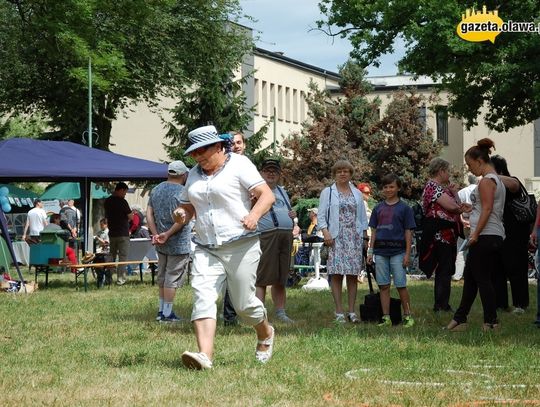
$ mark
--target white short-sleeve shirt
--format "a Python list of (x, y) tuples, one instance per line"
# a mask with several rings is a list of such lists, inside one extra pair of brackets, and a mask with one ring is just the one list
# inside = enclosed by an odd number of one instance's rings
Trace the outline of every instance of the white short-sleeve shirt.
[(41, 231), (44, 229), (47, 219), (47, 215), (44, 209), (37, 207), (35, 207), (28, 212), (29, 230), (29, 236), (39, 236)]
[(211, 247), (220, 246), (228, 242), (254, 233), (244, 228), (241, 221), (250, 211), (251, 205), (249, 191), (259, 185), (265, 183), (254, 165), (247, 157), (236, 154), (228, 154), (225, 164), (217, 173), (207, 176), (198, 165), (191, 169), (180, 199), (182, 203), (188, 203), (194, 206), (196, 213), (196, 221), (194, 229), (196, 233), (195, 239), (197, 243)]

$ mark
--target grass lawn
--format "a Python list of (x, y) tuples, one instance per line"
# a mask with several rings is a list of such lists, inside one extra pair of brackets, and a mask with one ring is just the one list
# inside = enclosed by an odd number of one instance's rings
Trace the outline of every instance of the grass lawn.
[[(226, 327), (218, 324), (214, 369), (210, 371), (190, 371), (181, 366), (180, 355), (185, 350), (196, 350), (195, 339), (190, 322), (171, 325), (159, 324), (154, 320), (157, 309), (157, 289), (133, 276), (125, 286), (98, 290), (92, 285), (88, 293), (74, 289), (74, 276), (67, 274), (50, 274), (49, 288), (28, 295), (0, 293), (1, 330), (0, 405), (5, 406), (216, 406), (431, 406), (540, 405), (540, 330), (533, 325), (536, 309), (536, 286), (530, 285), (531, 306), (524, 315), (500, 314), (502, 329), (496, 333), (481, 333), (481, 307), (478, 299), (473, 308), (467, 333), (450, 333), (441, 329), (451, 318), (450, 314), (435, 315), (432, 311), (432, 281), (413, 281), (409, 285), (416, 324), (413, 328), (382, 328), (369, 324), (335, 326), (330, 292), (307, 293), (295, 288), (288, 291), (288, 314), (298, 322), (290, 327), (276, 322), (276, 341), (274, 358), (263, 367), (254, 360), (255, 332), (248, 326)], [(177, 314), (188, 317), (191, 311), (191, 291), (187, 286), (178, 291), (174, 308)], [(461, 284), (454, 284), (451, 304), (456, 307), (461, 294)], [(367, 290), (367, 283), (359, 288), (359, 303)], [(274, 310), (267, 300), (271, 321)]]

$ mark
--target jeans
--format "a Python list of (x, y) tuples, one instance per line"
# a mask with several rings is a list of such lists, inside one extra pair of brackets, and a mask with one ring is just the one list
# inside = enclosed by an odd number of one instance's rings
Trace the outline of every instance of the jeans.
[(393, 277), (394, 284), (396, 288), (402, 288), (406, 287), (406, 272), (403, 266), (404, 253), (400, 253), (392, 256), (375, 255), (375, 259), (376, 279), (379, 286), (391, 285), (391, 277)]

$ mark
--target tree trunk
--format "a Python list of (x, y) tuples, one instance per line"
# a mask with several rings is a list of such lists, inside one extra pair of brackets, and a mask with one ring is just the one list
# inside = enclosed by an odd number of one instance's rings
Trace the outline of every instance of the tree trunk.
[(93, 146), (104, 150), (109, 151), (111, 133), (112, 129), (112, 121), (115, 120), (116, 114), (115, 110), (111, 107), (111, 103), (107, 101), (106, 97), (102, 97), (96, 102), (100, 105), (97, 106), (97, 114), (94, 114), (94, 128), (97, 133), (98, 134), (93, 136)]

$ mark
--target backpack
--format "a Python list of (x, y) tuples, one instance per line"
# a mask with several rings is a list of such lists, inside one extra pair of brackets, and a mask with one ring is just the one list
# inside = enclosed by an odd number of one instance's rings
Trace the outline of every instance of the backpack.
[(534, 195), (528, 193), (522, 183), (518, 180), (520, 184), (520, 189), (517, 196), (505, 202), (506, 209), (510, 212), (517, 222), (521, 224), (533, 224), (536, 219), (537, 205)]

